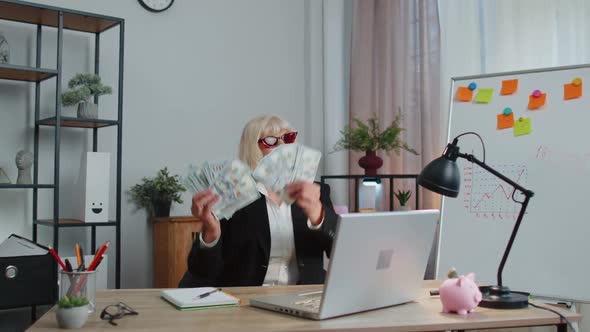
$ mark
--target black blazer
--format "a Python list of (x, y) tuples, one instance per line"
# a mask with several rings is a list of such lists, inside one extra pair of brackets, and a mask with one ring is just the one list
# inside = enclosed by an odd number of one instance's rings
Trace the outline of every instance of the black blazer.
[[(229, 220), (221, 219), (221, 237), (214, 248), (201, 248), (199, 240), (194, 241), (188, 259), (188, 271), (181, 281), (179, 287), (222, 286), (261, 286), (266, 275), (270, 251), (270, 230), (266, 202), (266, 198), (263, 196), (254, 202), (238, 211)], [(324, 250), (329, 256), (336, 225), (337, 217), (330, 199), (330, 190), (328, 185), (322, 185), (320, 199), (323, 205), (324, 213), (324, 222), (319, 230), (308, 229), (307, 222), (308, 217), (296, 203), (291, 206), (296, 257), (299, 270), (299, 279), (298, 284), (320, 284), (324, 282), (325, 274), (323, 267), (323, 254)]]

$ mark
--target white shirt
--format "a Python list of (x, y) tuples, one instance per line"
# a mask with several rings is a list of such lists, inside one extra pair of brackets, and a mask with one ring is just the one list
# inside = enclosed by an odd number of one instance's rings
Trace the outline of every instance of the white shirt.
[[(292, 215), (291, 214), (291, 205), (283, 202), (279, 205), (270, 198), (264, 185), (258, 183), (257, 188), (261, 194), (265, 196), (268, 215), (271, 241), (269, 262), (263, 285), (287, 285), (296, 284), (298, 280), (299, 274), (295, 249)], [(205, 243), (201, 234), (199, 237), (201, 248), (209, 248), (213, 247), (217, 244), (219, 237), (210, 243)], [(317, 225), (313, 225), (308, 218), (307, 223), (309, 229), (319, 230), (324, 220)]]
[(291, 205), (287, 204), (283, 202), (279, 205), (270, 198), (267, 194), (266, 188), (259, 186), (258, 189), (265, 196), (268, 215), (271, 241), (270, 249), (269, 262), (263, 285), (283, 285), (296, 284), (299, 275), (295, 250), (294, 236), (291, 211)]

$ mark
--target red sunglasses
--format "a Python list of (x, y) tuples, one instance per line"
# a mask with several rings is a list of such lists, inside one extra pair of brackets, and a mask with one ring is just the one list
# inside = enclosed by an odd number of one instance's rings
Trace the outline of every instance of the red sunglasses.
[(268, 136), (260, 139), (257, 141), (265, 146), (265, 147), (270, 148), (275, 147), (278, 145), (279, 139), (283, 141), (286, 144), (290, 144), (295, 142), (298, 132), (288, 132), (279, 137), (272, 136)]

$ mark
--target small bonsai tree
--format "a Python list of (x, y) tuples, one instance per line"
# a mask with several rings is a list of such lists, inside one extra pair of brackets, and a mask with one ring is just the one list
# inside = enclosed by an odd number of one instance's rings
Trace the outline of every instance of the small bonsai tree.
[(405, 130), (401, 125), (402, 114), (400, 110), (396, 115), (391, 124), (382, 131), (380, 129), (380, 121), (375, 113), (368, 119), (366, 123), (355, 117), (353, 121), (356, 126), (348, 125), (340, 131), (342, 136), (337, 142), (334, 147), (334, 151), (345, 149), (364, 152), (382, 150), (388, 152), (395, 151), (398, 155), (401, 149), (417, 155), (418, 153), (405, 142), (401, 138), (401, 132)]
[(166, 167), (158, 171), (157, 175), (153, 178), (146, 177), (142, 178), (141, 182), (133, 186), (129, 191), (132, 201), (136, 204), (138, 208), (146, 208), (149, 214), (159, 216), (154, 209), (162, 205), (167, 206), (169, 211), (170, 204), (174, 202), (182, 204), (181, 193), (187, 190), (180, 182), (178, 175), (170, 175)]
[(103, 95), (112, 93), (112, 88), (102, 84), (100, 76), (93, 74), (88, 74), (78, 73), (69, 81), (68, 86), (71, 90), (62, 94), (62, 102), (63, 106), (68, 106), (75, 105), (82, 102), (89, 102), (90, 97)]
[(406, 191), (398, 190), (394, 193), (395, 196), (398, 200), (400, 204), (400, 206), (406, 206), (406, 204), (409, 200), (411, 196), (411, 191), (409, 190)]
[(61, 308), (65, 308), (63, 309), (78, 307), (84, 306), (89, 304), (89, 302), (86, 297), (82, 297), (72, 296), (69, 297), (64, 295), (58, 302), (58, 307)]

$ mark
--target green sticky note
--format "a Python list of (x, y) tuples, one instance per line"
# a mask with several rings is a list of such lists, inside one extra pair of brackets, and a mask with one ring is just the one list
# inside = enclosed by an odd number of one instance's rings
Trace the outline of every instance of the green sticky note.
[(490, 88), (482, 89), (484, 88), (480, 89), (479, 89), (477, 94), (474, 100), (478, 103), (487, 103), (491, 102), (493, 95), (494, 89)]
[(531, 127), (531, 119), (529, 118), (522, 118), (523, 117), (520, 118), (514, 122), (514, 136), (517, 136), (526, 135), (530, 134), (532, 130)]

